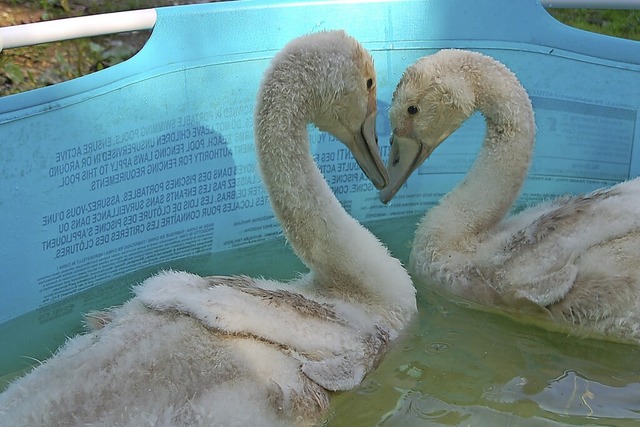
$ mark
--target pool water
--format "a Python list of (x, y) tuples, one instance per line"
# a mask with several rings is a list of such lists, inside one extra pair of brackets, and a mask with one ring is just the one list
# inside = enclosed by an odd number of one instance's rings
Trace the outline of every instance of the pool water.
[[(328, 426), (497, 426), (637, 426), (640, 421), (640, 347), (601, 340), (579, 338), (558, 330), (552, 331), (527, 321), (472, 307), (465, 302), (432, 291), (426, 284), (417, 283), (419, 314), (403, 336), (396, 341), (377, 369), (355, 390), (337, 394), (333, 400)], [(228, 274), (241, 273), (278, 279), (291, 279), (305, 268), (281, 239), (265, 244), (203, 258), (183, 260), (139, 271), (46, 308), (26, 315), (0, 326), (0, 390), (4, 389), (8, 381), (48, 357), (67, 337), (83, 331), (82, 312), (119, 304), (130, 297), (130, 286), (162, 268), (182, 269), (201, 274)], [(413, 231), (418, 218), (370, 223), (369, 228), (403, 261), (407, 261)]]
[(575, 337), (559, 332), (551, 332), (495, 314), (469, 308), (466, 304), (448, 299), (422, 288), (419, 294), (419, 318), (379, 366), (356, 390), (338, 396), (334, 399), (331, 426), (415, 426), (438, 425), (467, 426), (551, 426), (577, 425), (637, 426), (640, 420), (640, 378), (639, 349), (634, 346)]

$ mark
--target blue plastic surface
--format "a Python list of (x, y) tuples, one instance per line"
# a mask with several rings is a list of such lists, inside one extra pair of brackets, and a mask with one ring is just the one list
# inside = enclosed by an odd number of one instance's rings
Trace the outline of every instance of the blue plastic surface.
[[(158, 20), (148, 44), (134, 58), (109, 69), (68, 82), (0, 99), (1, 182), (0, 215), (0, 324), (130, 272), (179, 259), (251, 245), (280, 236), (257, 171), (252, 139), (253, 103), (261, 76), (272, 55), (295, 36), (326, 29), (344, 28), (373, 53), (378, 74), (379, 136), (386, 159), (389, 128), (386, 113), (394, 88), (404, 69), (418, 58), (442, 48), (454, 47), (481, 51), (502, 61), (518, 75), (533, 99), (539, 132), (533, 165), (520, 202), (531, 203), (556, 194), (585, 191), (634, 177), (639, 173), (640, 43), (591, 34), (559, 24), (535, 0), (334, 1), (287, 3), (245, 1), (158, 9)], [(388, 207), (379, 203), (376, 192), (343, 146), (326, 135), (314, 131), (312, 148), (329, 184), (352, 215), (364, 222), (421, 213), (458, 182), (474, 159), (485, 127), (480, 117), (473, 118), (419, 170)]]

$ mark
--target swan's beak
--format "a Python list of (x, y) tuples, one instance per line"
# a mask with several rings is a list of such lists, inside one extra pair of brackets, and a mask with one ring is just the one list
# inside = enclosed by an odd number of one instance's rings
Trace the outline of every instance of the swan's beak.
[(412, 173), (427, 159), (435, 147), (430, 148), (421, 141), (410, 137), (400, 137), (392, 133), (390, 142), (391, 148), (388, 160), (387, 169), (389, 173), (389, 185), (385, 188), (381, 190), (379, 196), (382, 203), (387, 204), (395, 195), (407, 180)]
[(356, 161), (365, 174), (377, 189), (383, 189), (389, 184), (389, 176), (380, 154), (375, 126), (376, 118), (376, 111), (375, 106), (369, 114), (368, 114), (361, 126), (359, 134), (355, 135), (354, 143), (348, 145)]

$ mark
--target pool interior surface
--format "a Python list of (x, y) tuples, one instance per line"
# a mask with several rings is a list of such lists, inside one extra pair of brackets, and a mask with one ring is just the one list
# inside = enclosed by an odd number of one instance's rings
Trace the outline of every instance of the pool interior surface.
[[(637, 426), (640, 421), (640, 380), (639, 347), (602, 340), (576, 337), (555, 328), (549, 329), (523, 318), (510, 317), (476, 307), (431, 290), (428, 285), (417, 282), (419, 314), (405, 334), (395, 342), (377, 369), (355, 390), (334, 395), (328, 426), (418, 426), (437, 425), (470, 426), (498, 425), (503, 426)], [(82, 313), (119, 304), (130, 297), (130, 287), (162, 268), (184, 269), (199, 274), (230, 274), (239, 273), (288, 280), (305, 269), (282, 239), (265, 244), (202, 258), (187, 259), (143, 270), (90, 290), (46, 308), (27, 314), (0, 326), (0, 390), (4, 389), (9, 381), (47, 358), (67, 337), (83, 331)], [(367, 224), (403, 262), (407, 262), (412, 236), (418, 217)]]

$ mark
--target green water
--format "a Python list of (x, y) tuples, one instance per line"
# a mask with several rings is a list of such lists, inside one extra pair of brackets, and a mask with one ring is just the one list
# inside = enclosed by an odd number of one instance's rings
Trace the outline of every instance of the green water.
[(439, 425), (470, 426), (556, 426), (565, 425), (638, 426), (640, 421), (640, 376), (639, 349), (633, 346), (588, 339), (582, 339), (520, 323), (498, 315), (470, 309), (428, 291), (421, 291), (419, 297), (419, 317), (413, 326), (385, 358), (377, 370), (355, 390), (338, 396), (333, 402), (334, 417), (330, 426), (416, 426)]
[[(376, 371), (369, 375), (356, 390), (335, 395), (328, 426), (435, 426), (440, 425), (471, 426), (640, 426), (640, 347), (576, 337), (560, 332), (554, 332), (497, 314), (470, 308), (467, 304), (436, 294), (418, 283), (419, 315), (401, 339), (397, 340)], [(32, 313), (0, 326), (0, 390), (14, 376), (47, 357), (69, 336), (82, 331), (82, 312), (121, 303), (130, 296), (129, 287), (166, 265), (145, 270), (84, 293), (47, 309)], [(193, 259), (172, 263), (171, 267), (201, 274), (225, 274), (242, 273), (281, 279), (291, 278), (304, 269), (282, 240), (244, 250), (225, 253), (202, 259)], [(373, 224), (369, 227), (403, 260), (407, 259), (416, 217), (402, 223), (386, 222)]]

